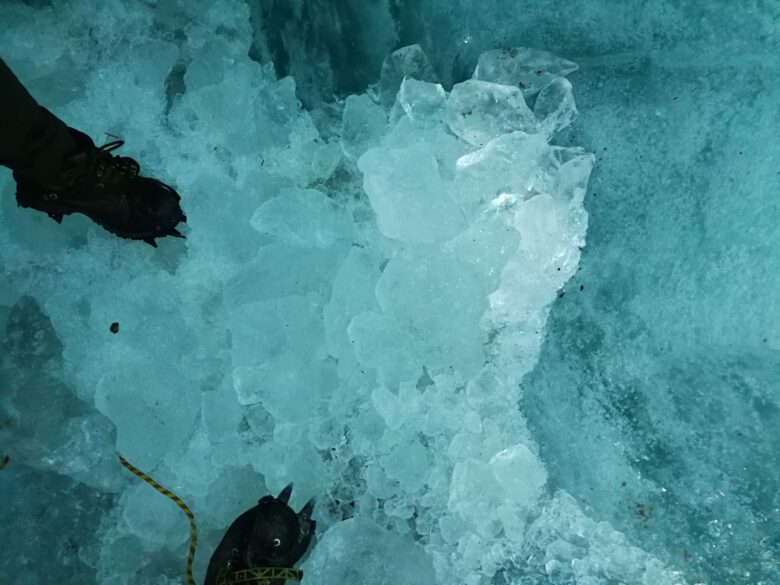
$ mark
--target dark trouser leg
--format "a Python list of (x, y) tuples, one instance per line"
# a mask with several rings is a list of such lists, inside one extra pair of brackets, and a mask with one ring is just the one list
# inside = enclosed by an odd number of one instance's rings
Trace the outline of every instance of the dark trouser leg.
[(60, 174), (64, 158), (77, 148), (65, 124), (37, 103), (1, 58), (0, 61), (0, 163), (24, 175), (37, 182), (44, 183)]

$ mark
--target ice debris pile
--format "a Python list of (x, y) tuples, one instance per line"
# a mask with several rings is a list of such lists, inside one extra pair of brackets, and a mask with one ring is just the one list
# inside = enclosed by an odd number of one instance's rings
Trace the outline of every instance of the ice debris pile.
[[(188, 534), (178, 509), (115, 465), (115, 449), (178, 493), (196, 512), (203, 536), (196, 568), (200, 576), (226, 524), (262, 495), (295, 480), (299, 501), (318, 496), (319, 540), (304, 566), (310, 583), (625, 583), (651, 585), (680, 583), (678, 576), (605, 524), (590, 519), (569, 494), (548, 490), (546, 470), (517, 406), (519, 381), (536, 363), (550, 302), (576, 270), (588, 223), (582, 202), (594, 157), (580, 148), (554, 146), (554, 136), (577, 115), (568, 74), (575, 65), (542, 51), (521, 48), (484, 53), (472, 78), (445, 91), (418, 45), (390, 54), (375, 87), (315, 112), (301, 109), (293, 82), (247, 56), (252, 38), (246, 4), (223, 0), (202, 8), (178, 2), (175, 10), (108, 3), (91, 12), (89, 28), (73, 9), (68, 14), (16, 5), (1, 9), (3, 54), (65, 120), (92, 134), (120, 134), (149, 170), (171, 180), (183, 194), (190, 227), (187, 242), (167, 242), (157, 251), (114, 240), (84, 220), (69, 218), (61, 228), (12, 208), (10, 178), (4, 174), (0, 258), (6, 276), (0, 290), (7, 335), (3, 365), (11, 390), (2, 396), (2, 443), (25, 454), (18, 463), (46, 473), (55, 472), (117, 498), (94, 531), (75, 535), (82, 548), (59, 556), (92, 572), (95, 583), (176, 583)], [(39, 580), (51, 556), (44, 541), (28, 543), (23, 554), (0, 553), (2, 576), (21, 584), (20, 573)], [(34, 52), (25, 38), (71, 38), (71, 45)], [(54, 83), (66, 70), (79, 87)], [(9, 522), (29, 522), (21, 513)]]

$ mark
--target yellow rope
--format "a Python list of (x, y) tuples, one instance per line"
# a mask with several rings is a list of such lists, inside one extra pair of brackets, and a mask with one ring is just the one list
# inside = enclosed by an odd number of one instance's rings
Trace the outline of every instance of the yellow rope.
[(196, 585), (192, 573), (192, 567), (194, 559), (197, 542), (197, 530), (194, 515), (187, 505), (176, 495), (159, 484), (150, 477), (132, 465), (123, 457), (119, 455), (120, 463), (131, 472), (149, 484), (156, 490), (173, 501), (188, 517), (190, 528), (190, 540), (187, 560), (186, 571), (187, 580), (190, 585)]

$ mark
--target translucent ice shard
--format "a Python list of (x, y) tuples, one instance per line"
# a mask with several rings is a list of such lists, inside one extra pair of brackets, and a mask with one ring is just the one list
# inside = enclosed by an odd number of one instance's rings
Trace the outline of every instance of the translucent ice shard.
[(437, 77), (427, 57), (419, 45), (415, 44), (397, 50), (387, 57), (382, 66), (379, 87), (379, 98), (381, 103), (387, 106), (392, 105), (403, 80), (407, 76), (422, 81), (437, 82)]
[(349, 158), (356, 160), (369, 149), (377, 145), (384, 133), (387, 120), (387, 115), (383, 108), (377, 104), (366, 94), (357, 96), (351, 95), (346, 99), (342, 119), (341, 145), (344, 152)]
[(311, 578), (313, 582), (328, 583), (360, 583), (364, 585), (383, 585), (390, 582), (400, 585), (417, 585), (436, 582), (432, 564), (421, 546), (364, 518), (355, 518), (338, 523), (328, 531), (326, 536), (319, 541), (318, 546), (324, 552), (307, 564), (307, 578)]
[(506, 494), (509, 500), (514, 502), (528, 510), (536, 503), (547, 480), (547, 472), (542, 464), (525, 444), (517, 444), (494, 455), (489, 462), (493, 475)]
[(474, 74), (475, 79), (519, 87), (525, 95), (533, 95), (556, 78), (564, 76), (578, 69), (576, 64), (545, 51), (529, 48), (520, 47), (516, 48), (488, 51), (480, 56)]
[(250, 222), (255, 230), (290, 245), (325, 249), (340, 241), (350, 242), (352, 233), (352, 224), (346, 214), (329, 198), (319, 191), (312, 189), (291, 189), (270, 200), (257, 209)]
[(502, 135), (517, 131), (532, 133), (537, 130), (537, 121), (532, 111), (528, 108), (522, 92), (515, 87), (477, 80), (468, 80), (453, 87), (447, 102), (446, 121), (452, 131), (464, 140), (475, 146), (483, 146), (492, 140)]
[(419, 124), (428, 126), (437, 124), (443, 117), (447, 97), (441, 85), (418, 80), (411, 77), (405, 77), (402, 83), (398, 95), (398, 103), (409, 118)]
[(571, 83), (566, 78), (559, 78), (554, 80), (540, 91), (534, 104), (534, 112), (539, 120), (540, 131), (549, 139), (562, 129), (570, 125), (577, 115), (577, 111), (573, 95)]
[(386, 236), (410, 243), (427, 243), (440, 242), (451, 237), (463, 229), (463, 218), (451, 198), (438, 170), (438, 163), (429, 149), (420, 144), (401, 149), (377, 148), (367, 152), (357, 163), (364, 176), (364, 187), (375, 211), (380, 228)]

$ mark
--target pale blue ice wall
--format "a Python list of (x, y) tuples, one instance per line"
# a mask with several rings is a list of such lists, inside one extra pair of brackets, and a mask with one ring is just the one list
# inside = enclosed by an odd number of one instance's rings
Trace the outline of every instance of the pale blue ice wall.
[[(590, 518), (607, 521), (606, 542), (619, 530), (633, 544), (681, 572), (689, 583), (773, 583), (778, 581), (778, 358), (778, 210), (774, 200), (778, 186), (778, 3), (573, 2), (562, 5), (537, 2), (413, 3), (281, 1), (252, 4), (254, 40), (249, 53), (297, 79), (299, 96), (312, 107), (336, 94), (360, 93), (377, 78), (383, 58), (396, 47), (419, 41), (446, 87), (469, 76), (480, 52), (500, 46), (536, 46), (576, 61), (582, 68), (571, 76), (581, 116), (565, 139), (599, 154), (585, 203), (591, 221), (580, 269), (553, 306), (539, 364), (524, 384), (521, 404), (549, 477), (549, 492), (561, 488), (573, 495)], [(15, 567), (30, 554), (39, 578), (84, 584), (109, 566), (125, 576), (137, 569), (133, 559), (144, 558), (146, 575), (177, 574), (182, 544), (177, 515), (136, 491), (118, 509), (131, 521), (134, 537), (99, 525), (104, 510), (111, 510), (118, 480), (107, 467), (87, 478), (78, 464), (89, 444), (73, 443), (52, 465), (73, 464), (63, 475), (28, 469), (3, 483), (3, 524), (19, 535), (5, 551), (0, 567)], [(47, 377), (63, 350), (39, 306), (53, 303), (43, 295), (37, 302), (15, 301), (2, 311), (7, 328), (3, 382), (12, 388), (12, 406), (25, 414), (14, 442), (18, 461), (48, 453), (78, 434), (79, 424), (114, 441), (100, 414), (72, 396), (84, 392)], [(173, 270), (181, 261), (180, 249), (138, 261), (124, 248), (112, 248), (83, 223), (62, 228), (15, 219), (5, 233), (32, 260), (24, 278), (36, 280), (48, 269), (42, 258), (68, 246), (84, 261), (74, 267), (88, 271), (92, 257), (110, 267), (109, 282), (129, 287), (121, 275)], [(528, 534), (522, 564), (500, 574), (533, 583), (651, 583), (597, 566), (601, 541), (590, 533), (578, 540), (537, 522)], [(158, 7), (152, 19), (146, 3), (135, 12), (117, 13), (128, 31), (175, 31), (186, 15)], [(35, 70), (54, 108), (80, 98), (92, 104), (102, 86), (83, 88), (52, 84), (53, 72)], [(320, 549), (322, 560), (358, 535), (384, 538), (374, 525), (338, 523)], [(257, 475), (244, 469), (225, 476), (213, 494), (231, 488), (230, 499), (252, 492)], [(59, 530), (35, 535), (41, 517), (74, 526), (81, 535), (82, 551)], [(239, 206), (202, 215), (226, 233), (246, 209)], [(227, 504), (204, 519), (207, 546), (232, 510)], [(38, 38), (27, 36), (28, 52), (46, 62), (51, 27)], [(96, 47), (86, 14), (73, 47), (86, 54)], [(46, 435), (47, 421), (29, 413), (53, 410), (73, 424), (56, 426), (59, 436)], [(218, 322), (219, 302), (199, 300), (197, 322)], [(408, 550), (403, 536), (392, 535), (380, 547), (387, 560)], [(163, 466), (162, 471), (196, 492), (199, 479)], [(580, 526), (575, 506), (558, 501), (550, 508)], [(151, 521), (126, 502), (131, 499), (160, 507)], [(62, 60), (58, 66), (70, 80), (84, 74), (83, 65)], [(87, 364), (94, 354), (70, 346), (70, 363)], [(202, 349), (203, 370), (218, 371), (225, 366)], [(99, 328), (112, 305), (103, 298), (94, 311)], [(33, 355), (13, 340), (38, 335)], [(160, 523), (170, 528), (172, 543), (153, 539)], [(175, 56), (159, 60), (154, 75), (165, 77)], [(133, 298), (143, 286), (121, 300), (154, 307), (158, 300)], [(45, 484), (57, 496), (38, 508), (47, 495), (28, 486)], [(158, 154), (151, 139), (147, 154), (155, 165), (171, 154)], [(345, 469), (345, 495), (361, 491)], [(374, 549), (368, 546), (357, 551), (365, 569)], [(175, 68), (167, 86), (172, 101), (178, 89)], [(192, 167), (177, 159), (169, 177)], [(164, 319), (173, 307), (162, 307), (148, 319)], [(219, 339), (198, 339), (207, 347), (222, 347)], [(249, 239), (249, 229), (236, 228), (234, 236)], [(91, 308), (81, 302), (77, 307), (87, 320)], [(187, 340), (187, 335), (171, 329), (172, 339)], [(235, 140), (242, 128), (225, 127)], [(56, 333), (68, 331), (60, 315)], [(323, 517), (325, 527), (337, 514), (332, 511)], [(47, 3), (29, 3), (45, 12)]]

